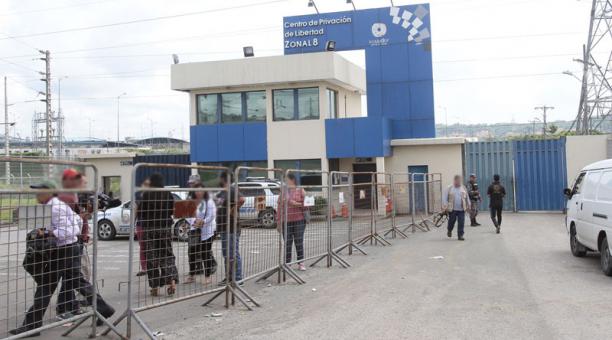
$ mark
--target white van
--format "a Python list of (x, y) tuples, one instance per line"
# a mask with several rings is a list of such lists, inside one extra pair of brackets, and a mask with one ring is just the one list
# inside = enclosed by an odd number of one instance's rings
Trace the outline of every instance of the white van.
[(571, 251), (574, 256), (581, 257), (585, 256), (588, 251), (599, 251), (601, 255), (600, 265), (603, 271), (607, 276), (612, 276), (612, 257), (610, 253), (612, 242), (612, 159), (591, 164), (583, 169), (577, 177), (572, 188), (565, 189), (565, 194), (568, 199), (567, 206), (566, 227), (570, 236), (570, 243)]

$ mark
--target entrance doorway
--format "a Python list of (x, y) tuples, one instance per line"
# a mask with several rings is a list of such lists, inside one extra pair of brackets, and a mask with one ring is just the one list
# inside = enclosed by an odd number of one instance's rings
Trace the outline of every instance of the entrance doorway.
[(102, 177), (103, 187), (103, 192), (113, 198), (116, 198), (121, 199), (121, 177), (119, 176), (104, 176)]
[[(353, 181), (354, 190), (353, 194), (354, 200), (354, 205), (355, 209), (372, 209), (372, 185), (367, 185), (364, 183), (371, 184), (372, 182), (372, 174), (354, 174)], [(353, 172), (357, 173), (364, 172), (376, 172), (377, 170), (376, 163), (355, 163), (353, 166)], [(376, 180), (376, 176), (374, 176), (374, 181)]]
[(409, 202), (411, 202), (410, 207), (412, 212), (412, 190), (414, 190), (414, 196), (416, 200), (416, 211), (425, 211), (425, 200), (423, 199), (425, 194), (425, 176), (428, 172), (428, 165), (419, 165), (417, 166), (408, 166), (408, 174), (415, 174), (414, 178), (415, 184), (410, 188), (409, 193), (410, 197)]

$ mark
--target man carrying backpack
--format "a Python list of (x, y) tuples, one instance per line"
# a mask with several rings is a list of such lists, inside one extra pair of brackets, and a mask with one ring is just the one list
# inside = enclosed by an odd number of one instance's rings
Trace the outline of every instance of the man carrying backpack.
[(490, 199), (490, 210), (491, 218), (498, 234), (500, 233), (500, 231), (502, 220), (503, 200), (506, 194), (505, 188), (500, 182), (500, 176), (497, 174), (495, 174), (493, 183), (489, 187), (487, 192)]

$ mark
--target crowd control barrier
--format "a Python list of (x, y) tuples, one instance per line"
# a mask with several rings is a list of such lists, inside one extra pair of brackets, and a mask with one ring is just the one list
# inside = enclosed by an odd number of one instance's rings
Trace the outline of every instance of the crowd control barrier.
[[(107, 324), (113, 332), (120, 333), (105, 320), (114, 313), (98, 293), (97, 285), (98, 273), (98, 245), (97, 220), (99, 208), (97, 169), (93, 164), (79, 162), (3, 157), (0, 162), (10, 169), (36, 169), (38, 175), (45, 174), (29, 181), (13, 181), (5, 184), (0, 191), (0, 337), (14, 339), (31, 336), (43, 331), (60, 326), (68, 327), (62, 335), (68, 335), (87, 321), (91, 320), (90, 337), (95, 337), (97, 324)], [(71, 180), (62, 183), (62, 173), (72, 167)], [(81, 299), (87, 300), (88, 307), (78, 304)], [(65, 230), (65, 237), (58, 237), (58, 230)]]
[(287, 275), (300, 284), (306, 283), (291, 268), (285, 260), (285, 251), (287, 239), (287, 234), (284, 223), (286, 219), (283, 200), (287, 197), (284, 182), (284, 173), (282, 169), (248, 167), (238, 167), (235, 171), (235, 176), (237, 183), (232, 189), (243, 201), (242, 205), (238, 208), (239, 214), (235, 216), (240, 220), (236, 224), (239, 229), (239, 246), (241, 258), (241, 271), (236, 270), (236, 281), (245, 281), (251, 279), (265, 280), (276, 274), (278, 283), (285, 280)]
[[(213, 295), (207, 303), (224, 294), (227, 307), (243, 289), (234, 284), (232, 273), (236, 272), (231, 265), (236, 264), (234, 251), (238, 251), (232, 242), (238, 240), (231, 237), (225, 237), (232, 228), (229, 218), (234, 215), (229, 213), (235, 206), (229, 184), (223, 187), (219, 182), (220, 174), (231, 181), (231, 172), (225, 167), (169, 164), (141, 163), (135, 165), (132, 174), (132, 193), (129, 207), (130, 211), (130, 235), (127, 286), (127, 309), (112, 325), (118, 325), (122, 320), (126, 320), (126, 339), (132, 336), (132, 322), (136, 322), (150, 339), (157, 339), (155, 334), (137, 313), (174, 303), (208, 295)], [(211, 179), (212, 184), (195, 180), (176, 187), (166, 187), (160, 174), (160, 170), (190, 170), (205, 179)], [(139, 171), (153, 173), (142, 183), (136, 183)], [(252, 308), (243, 298), (238, 296), (248, 309)]]

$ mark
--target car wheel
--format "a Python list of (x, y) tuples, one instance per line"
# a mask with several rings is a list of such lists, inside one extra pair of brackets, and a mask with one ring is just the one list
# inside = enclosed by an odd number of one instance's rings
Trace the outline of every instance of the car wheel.
[(109, 241), (114, 239), (116, 235), (116, 230), (114, 224), (109, 220), (105, 220), (98, 221), (98, 236), (100, 240), (105, 241)]
[(576, 257), (583, 257), (585, 256), (587, 252), (585, 247), (577, 240), (576, 235), (576, 230), (574, 225), (572, 225), (570, 229), (570, 246), (572, 254)]
[(189, 231), (190, 227), (189, 223), (185, 220), (179, 220), (179, 221), (175, 223), (175, 237), (181, 242), (187, 242), (189, 237)]
[(602, 243), (600, 247), (600, 251), (601, 255), (600, 260), (601, 267), (604, 274), (608, 276), (612, 276), (612, 256), (610, 255), (610, 251), (606, 236), (602, 239)]
[(275, 211), (270, 208), (260, 213), (259, 218), (259, 224), (264, 228), (275, 228), (276, 226), (275, 215)]

